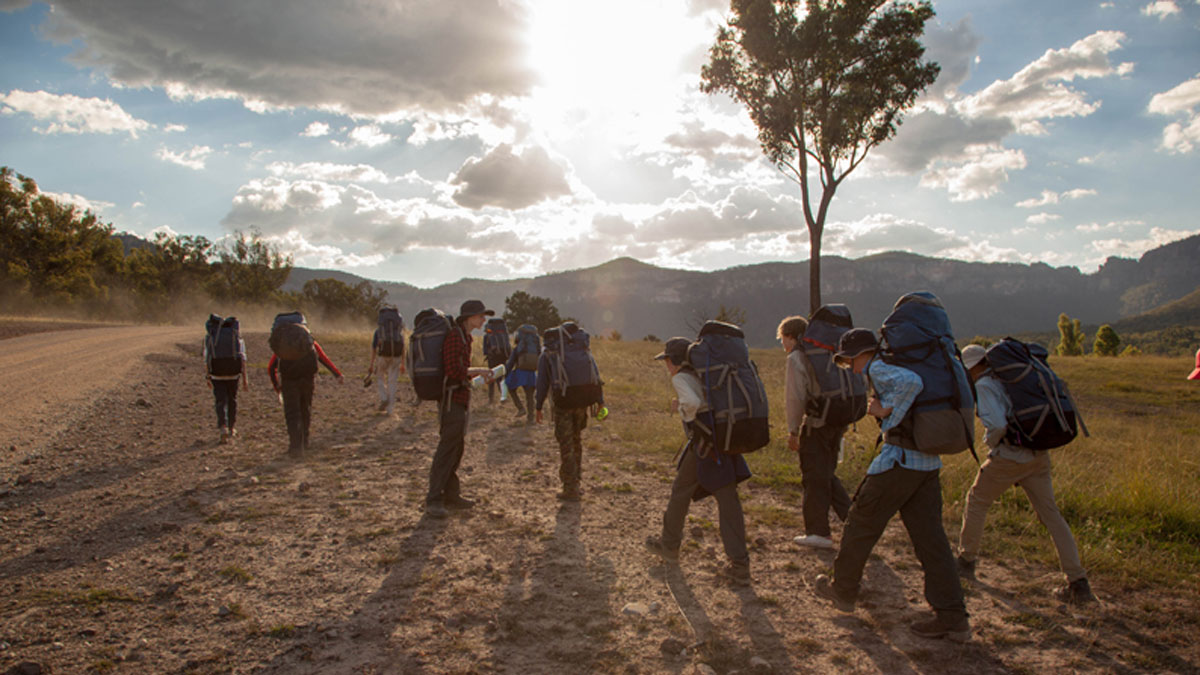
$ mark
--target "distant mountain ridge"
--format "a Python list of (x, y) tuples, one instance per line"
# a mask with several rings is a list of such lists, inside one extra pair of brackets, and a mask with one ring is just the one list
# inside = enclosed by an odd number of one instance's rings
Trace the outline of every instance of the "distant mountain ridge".
[[(838, 257), (823, 258), (822, 298), (826, 301), (848, 304), (858, 325), (878, 328), (900, 294), (914, 290), (931, 290), (945, 303), (958, 337), (1053, 330), (1062, 311), (1086, 324), (1114, 323), (1176, 301), (1200, 288), (1200, 234), (1150, 250), (1137, 260), (1111, 257), (1092, 275), (1071, 267), (1055, 268), (1045, 264), (981, 263), (934, 258), (903, 252), (888, 252), (854, 260)], [(713, 316), (722, 304), (744, 310), (748, 340), (757, 347), (773, 344), (776, 324), (787, 314), (808, 315), (808, 262), (774, 262), (703, 272), (661, 268), (628, 258), (619, 258), (598, 266), (528, 278), (497, 281), (466, 279), (427, 290), (403, 283), (374, 281), (409, 318), (423, 307), (436, 307), (455, 313), (463, 299), (477, 298), (502, 312), (505, 298), (518, 290), (551, 298), (564, 316), (575, 316), (591, 333), (606, 334), (616, 329), (628, 340), (652, 334), (661, 338), (690, 332), (688, 324), (700, 316)], [(366, 279), (350, 273), (296, 268), (284, 288), (298, 291), (308, 279), (332, 277), (354, 285)], [(1200, 303), (1183, 304), (1165, 320), (1200, 325)]]

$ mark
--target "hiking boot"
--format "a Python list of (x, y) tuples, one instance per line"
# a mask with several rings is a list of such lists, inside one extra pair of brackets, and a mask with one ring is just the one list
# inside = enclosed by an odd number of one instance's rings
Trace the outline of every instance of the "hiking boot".
[(963, 556), (959, 555), (956, 559), (957, 572), (959, 576), (967, 579), (974, 580), (975, 578), (976, 561), (965, 559)]
[(915, 623), (910, 626), (911, 632), (918, 636), (931, 639), (945, 638), (952, 641), (961, 643), (969, 640), (971, 636), (971, 631), (969, 623), (965, 617), (956, 624), (948, 624), (938, 616), (928, 620)]
[(446, 507), (440, 502), (427, 502), (425, 508), (426, 514), (434, 518), (445, 518), (448, 514)]
[(1054, 597), (1060, 601), (1070, 604), (1083, 604), (1097, 601), (1096, 597), (1091, 590), (1088, 579), (1085, 577), (1071, 582), (1065, 586), (1059, 587), (1054, 590)]
[(460, 495), (456, 496), (445, 498), (444, 504), (447, 509), (454, 510), (467, 510), (473, 508), (475, 505), (475, 501), (465, 498)]
[(661, 537), (657, 536), (649, 536), (645, 541), (645, 547), (651, 552), (657, 555), (667, 563), (674, 564), (678, 564), (679, 553), (678, 549), (667, 549), (662, 542)]
[(750, 570), (748, 564), (736, 563), (731, 562), (722, 569), (722, 577), (734, 586), (749, 586), (751, 582)]
[(814, 585), (814, 594), (822, 598), (832, 601), (835, 608), (842, 612), (850, 613), (854, 611), (856, 603), (852, 600), (846, 600), (842, 598), (832, 586), (832, 580), (828, 575), (821, 574), (816, 577)]
[(228, 443), (230, 437), (228, 432), (226, 428), (222, 426), (219, 429), (219, 444), (223, 445)]
[(818, 535), (811, 534), (804, 536), (798, 536), (793, 538), (794, 543), (802, 547), (818, 549), (824, 549), (828, 550), (833, 548), (833, 543), (830, 538)]

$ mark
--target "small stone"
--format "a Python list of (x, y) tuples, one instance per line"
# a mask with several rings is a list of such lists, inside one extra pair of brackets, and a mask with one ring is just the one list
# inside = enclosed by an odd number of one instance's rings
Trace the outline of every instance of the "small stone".
[(754, 673), (757, 675), (765, 675), (771, 673), (773, 670), (771, 664), (763, 658), (759, 656), (755, 656), (750, 659), (750, 672)]
[(652, 601), (649, 606), (650, 613), (657, 613), (661, 608), (661, 603), (657, 601)]
[(140, 397), (136, 401), (136, 405), (140, 407), (147, 408), (151, 407), (151, 403), (144, 398)]
[(641, 617), (645, 617), (649, 612), (649, 608), (646, 604), (639, 602), (633, 602), (625, 605), (622, 610), (622, 613), (628, 615)]
[(256, 476), (252, 476), (246, 481), (250, 485), (258, 485), (260, 481), (258, 477)]
[(686, 644), (679, 639), (667, 637), (669, 638), (664, 639), (660, 645), (660, 650), (664, 655), (671, 656), (681, 656), (686, 648)]
[(86, 628), (79, 631), (79, 636), (87, 638), (94, 637), (98, 634), (97, 630), (93, 628)]
[(218, 608), (217, 612), (217, 616), (222, 617), (228, 616), (228, 615), (232, 614), (232, 610), (228, 607), (223, 605)]
[(51, 649), (55, 651), (60, 651), (64, 649), (65, 645), (61, 642), (53, 642), (51, 645)]
[(298, 491), (302, 493), (308, 492), (311, 488), (310, 484), (306, 482), (301, 482), (298, 486)]

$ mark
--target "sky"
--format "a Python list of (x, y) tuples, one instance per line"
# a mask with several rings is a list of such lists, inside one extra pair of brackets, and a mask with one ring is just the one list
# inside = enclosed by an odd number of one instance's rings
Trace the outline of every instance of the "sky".
[[(37, 180), (42, 192), (92, 211), (120, 232), (201, 235), (219, 243), (239, 232), (258, 232), (299, 264), (429, 287), (465, 278), (507, 279), (596, 265), (623, 255), (671, 268), (710, 270), (760, 262), (808, 260), (809, 247), (798, 186), (764, 159), (750, 118), (732, 98), (700, 93), (700, 70), (728, 9), (728, 0), (70, 0), (0, 0), (0, 164)], [(925, 31), (926, 58), (940, 64), (942, 74), (906, 114), (895, 138), (876, 148), (836, 193), (826, 224), (822, 253), (856, 258), (892, 249), (971, 261), (1044, 263), (1092, 272), (1110, 256), (1132, 257), (1200, 230), (1200, 0), (944, 0)]]

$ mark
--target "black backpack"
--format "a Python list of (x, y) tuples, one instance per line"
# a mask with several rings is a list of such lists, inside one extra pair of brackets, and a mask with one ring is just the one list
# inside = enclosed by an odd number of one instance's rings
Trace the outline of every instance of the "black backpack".
[(273, 353), (280, 359), (286, 361), (297, 361), (311, 357), (315, 360), (314, 340), (309, 330), (304, 317), (300, 311), (277, 314), (274, 320), (268, 342)]
[(375, 334), (377, 339), (377, 355), (385, 357), (400, 357), (404, 355), (404, 340), (403, 336), (404, 324), (403, 318), (398, 309), (391, 307), (384, 307), (379, 310), (378, 317), (378, 327)]
[(545, 331), (544, 352), (550, 360), (549, 369), (554, 405), (559, 408), (570, 409), (585, 408), (603, 401), (603, 384), (594, 359), (590, 351), (590, 335), (573, 322), (566, 322), (560, 326)]
[(694, 368), (702, 386), (708, 411), (697, 415), (696, 422), (701, 431), (711, 438), (716, 448), (730, 454), (748, 453), (766, 446), (769, 441), (768, 404), (766, 392), (756, 366), (750, 359), (742, 330), (733, 324), (710, 320), (701, 328), (697, 340), (690, 345), (687, 352), (687, 362)]
[(536, 327), (530, 324), (524, 324), (518, 328), (515, 348), (518, 354), (516, 365), (517, 369), (536, 371), (541, 350), (541, 340)]
[(867, 401), (867, 384), (865, 376), (853, 373), (850, 369), (838, 367), (834, 359), (841, 336), (854, 326), (847, 306), (840, 304), (824, 305), (814, 312), (802, 337), (800, 347), (804, 355), (808, 360), (820, 390), (819, 396), (809, 399), (806, 413), (811, 417), (830, 427), (843, 426), (854, 423), (866, 415)]
[(485, 356), (491, 361), (507, 359), (511, 353), (511, 349), (506, 322), (502, 317), (494, 317), (488, 319), (484, 327), (483, 347)]
[(1046, 450), (1063, 446), (1072, 441), (1081, 427), (1085, 436), (1090, 435), (1065, 382), (1051, 369), (1047, 361), (1048, 351), (1037, 343), (1025, 343), (1008, 336), (987, 349), (986, 358), (995, 378), (1002, 383), (1012, 403), (1012, 417), (1009, 421), (1005, 441), (1009, 445), (1035, 450)]
[(222, 319), (216, 315), (211, 315), (206, 324), (207, 336), (208, 370), (210, 374), (217, 376), (227, 376), (240, 375), (242, 370), (242, 364), (245, 357), (241, 344), (239, 323), (236, 317), (226, 317)]
[(431, 308), (420, 311), (414, 319), (414, 328), (409, 337), (409, 368), (414, 389), (419, 400), (442, 401), (445, 391), (445, 374), (442, 356), (442, 349), (446, 336), (457, 327), (452, 317), (439, 310)]

